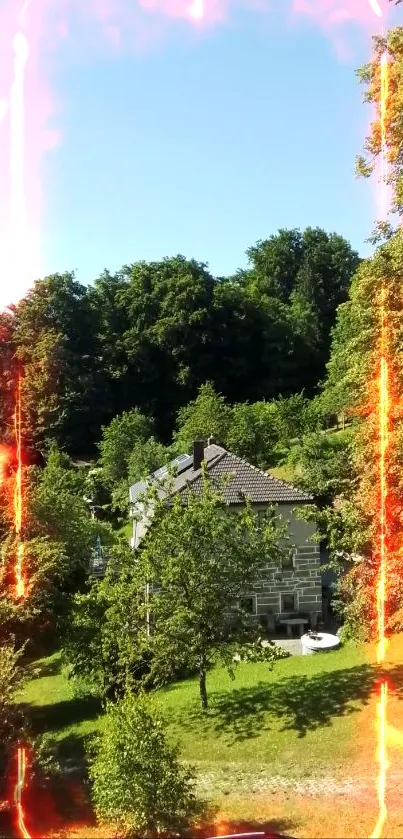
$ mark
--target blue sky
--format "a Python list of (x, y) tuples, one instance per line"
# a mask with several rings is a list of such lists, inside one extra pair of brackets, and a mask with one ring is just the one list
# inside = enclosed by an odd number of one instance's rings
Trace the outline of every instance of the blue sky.
[(200, 34), (181, 22), (172, 25), (165, 42), (141, 54), (106, 54), (69, 58), (65, 49), (54, 66), (54, 83), (61, 105), (56, 119), (63, 133), (63, 142), (47, 159), (44, 174), (45, 210), (42, 241), (44, 273), (76, 269), (78, 281), (90, 282), (105, 268), (112, 270), (139, 259), (152, 260), (179, 253), (207, 262), (214, 275), (226, 275), (245, 265), (245, 248), (285, 227), (319, 226), (346, 236), (364, 256), (370, 249), (364, 243), (371, 230), (375, 213), (374, 186), (354, 179), (354, 160), (361, 147), (371, 112), (362, 103), (362, 93), (353, 70), (370, 56), (370, 40), (354, 30), (349, 33), (354, 56), (344, 63), (338, 59), (331, 41), (310, 22), (291, 27), (282, 20), (265, 24), (258, 16), (244, 13), (242, 20)]

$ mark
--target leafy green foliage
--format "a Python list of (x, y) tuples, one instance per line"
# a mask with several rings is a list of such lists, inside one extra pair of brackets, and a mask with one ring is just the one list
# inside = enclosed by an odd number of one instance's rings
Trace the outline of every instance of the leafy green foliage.
[(121, 702), (108, 708), (95, 756), (91, 759), (90, 770), (93, 801), (98, 818), (102, 821), (114, 825), (122, 836), (153, 836), (165, 833), (171, 835), (192, 824), (202, 811), (196, 798), (192, 773), (180, 765), (177, 749), (167, 741), (160, 715), (150, 701), (143, 697), (133, 697), (129, 692)]
[(153, 427), (153, 422), (136, 408), (115, 417), (108, 426), (104, 428), (101, 441), (99, 445), (100, 453), (100, 463), (102, 467), (105, 484), (110, 488), (123, 479), (128, 478), (129, 459), (136, 444), (143, 443), (152, 435)]
[(389, 30), (386, 36), (373, 36), (374, 47), (372, 60), (356, 72), (365, 89), (364, 101), (375, 105), (377, 117), (371, 124), (371, 130), (364, 145), (364, 154), (357, 158), (357, 174), (368, 178), (374, 171), (381, 154), (381, 94), (381, 55), (386, 52), (388, 61), (388, 97), (386, 111), (386, 137), (388, 172), (388, 182), (391, 186), (392, 210), (401, 215), (403, 211), (403, 184), (402, 153), (403, 143), (402, 120), (403, 101), (402, 94), (403, 66), (403, 27), (399, 26)]
[(336, 496), (347, 494), (351, 491), (355, 475), (352, 460), (352, 449), (354, 432), (349, 430), (342, 437), (327, 434), (322, 432), (305, 435), (300, 446), (294, 450), (289, 459), (293, 463), (299, 465), (302, 476), (301, 481), (302, 485), (314, 495), (323, 499), (331, 500)]
[(71, 453), (84, 452), (94, 443), (94, 431), (97, 431), (107, 407), (108, 387), (102, 378), (97, 335), (98, 315), (91, 306), (86, 288), (76, 281), (73, 273), (53, 274), (38, 282), (21, 301), (16, 308), (13, 326), (13, 340), (24, 371), (23, 396), (24, 438), (26, 445), (32, 445), (41, 451), (52, 441), (68, 448)]
[(190, 451), (194, 440), (202, 440), (207, 441), (208, 437), (213, 436), (218, 442), (225, 445), (232, 418), (231, 409), (222, 395), (216, 392), (212, 383), (208, 382), (199, 388), (197, 398), (189, 403), (178, 412), (177, 421), (177, 431), (175, 437), (175, 443), (178, 449), (182, 447), (184, 453)]
[(129, 490), (130, 486), (154, 473), (158, 469), (162, 466), (169, 463), (176, 455), (176, 450), (174, 446), (170, 447), (165, 446), (152, 436), (143, 442), (139, 440), (135, 443), (131, 452), (128, 458), (127, 467), (127, 477), (122, 479), (113, 487), (112, 494), (112, 509), (117, 510), (127, 515), (129, 506)]
[(265, 645), (262, 644), (260, 639), (256, 642), (245, 643), (238, 649), (238, 653), (242, 661), (252, 663), (268, 663), (271, 667), (275, 661), (290, 657), (289, 652), (273, 642), (269, 642)]
[(15, 742), (16, 732), (21, 731), (21, 719), (14, 699), (23, 682), (23, 672), (20, 665), (21, 651), (17, 651), (12, 643), (3, 639), (0, 643), (0, 773), (4, 774), (10, 748)]
[(104, 700), (122, 694), (127, 687), (134, 688), (149, 671), (147, 646), (144, 589), (138, 586), (133, 561), (133, 554), (128, 545), (123, 543), (112, 549), (107, 575), (103, 580), (94, 582), (86, 593), (75, 594), (69, 616), (69, 623), (64, 636), (63, 645), (64, 660), (68, 663), (73, 682), (85, 683)]
[(342, 237), (335, 234), (329, 234), (318, 228), (307, 228), (303, 233), (298, 230), (281, 230), (267, 240), (261, 241), (247, 251), (251, 266), (243, 278), (253, 296), (264, 302), (280, 300), (287, 309), (293, 325), (293, 332), (296, 337), (294, 363), (300, 385), (294, 386), (293, 391), (305, 388), (309, 391), (324, 372), (330, 346), (330, 331), (333, 325), (338, 305), (346, 300), (351, 279), (359, 264), (358, 255)]
[(258, 570), (278, 560), (278, 543), (282, 532), (278, 522), (269, 515), (260, 524), (248, 504), (239, 512), (229, 512), (219, 491), (213, 487), (205, 473), (201, 494), (187, 493), (186, 500), (176, 497), (168, 510), (163, 503), (155, 504), (153, 526), (148, 533), (138, 559), (138, 579), (144, 586), (148, 583), (150, 587), (148, 608), (152, 615), (152, 653), (151, 676), (162, 680), (166, 679), (166, 662), (171, 660), (192, 667), (199, 675), (200, 694), (202, 707), (207, 708), (206, 673), (218, 654), (228, 664), (228, 643), (232, 635), (231, 613), (236, 623), (245, 629), (245, 620), (236, 598), (252, 589)]
[(276, 460), (276, 448), (279, 438), (278, 417), (276, 403), (257, 402), (252, 404), (244, 403), (234, 405), (231, 418), (231, 423), (227, 436), (228, 449), (235, 454), (249, 461), (258, 467), (265, 468)]
[(233, 277), (215, 279), (204, 264), (177, 256), (154, 262), (140, 262), (124, 266), (115, 275), (106, 271), (87, 288), (76, 281), (74, 273), (55, 274), (41, 279), (13, 311), (2, 315), (0, 326), (1, 367), (0, 372), (1, 407), (0, 422), (3, 438), (10, 426), (18, 360), (24, 373), (23, 395), (24, 443), (36, 452), (46, 453), (52, 441), (72, 454), (88, 457), (93, 454), (103, 426), (136, 407), (143, 417), (155, 417), (155, 425), (147, 432), (165, 443), (170, 441), (178, 411), (194, 399), (199, 387), (208, 381), (230, 404), (275, 399), (281, 394), (287, 396), (305, 389), (310, 395), (323, 374), (329, 351), (329, 334), (338, 304), (345, 300), (348, 284), (357, 264), (357, 256), (342, 237), (309, 228), (305, 232), (283, 230), (249, 249), (249, 268)]

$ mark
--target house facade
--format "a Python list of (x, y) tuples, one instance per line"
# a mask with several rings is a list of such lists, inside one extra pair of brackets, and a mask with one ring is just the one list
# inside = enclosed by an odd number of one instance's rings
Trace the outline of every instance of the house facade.
[[(271, 628), (286, 615), (306, 615), (314, 627), (322, 614), (322, 588), (320, 548), (314, 540), (315, 524), (301, 519), (296, 514), (297, 509), (313, 500), (309, 494), (264, 472), (212, 442), (206, 446), (198, 440), (194, 445), (192, 454), (182, 456), (168, 466), (161, 469), (145, 481), (139, 482), (130, 488), (130, 511), (133, 522), (132, 548), (137, 548), (151, 523), (153, 513), (151, 504), (146, 504), (144, 498), (148, 485), (157, 484), (159, 498), (168, 498), (177, 493), (201, 492), (202, 486), (201, 466), (204, 461), (210, 480), (216, 482), (230, 510), (239, 510), (248, 498), (256, 514), (264, 515), (268, 508), (273, 507), (286, 525), (287, 537), (285, 554), (279, 549), (278, 561), (270, 567), (262, 567), (251, 592), (242, 593), (242, 607), (263, 626)], [(168, 489), (161, 483), (171, 472), (172, 477)]]

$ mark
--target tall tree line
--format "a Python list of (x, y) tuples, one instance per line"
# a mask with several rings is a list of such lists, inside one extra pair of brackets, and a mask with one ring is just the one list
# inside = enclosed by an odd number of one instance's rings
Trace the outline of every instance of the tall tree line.
[(0, 384), (2, 398), (1, 435), (6, 440), (10, 424), (11, 388), (17, 362), (24, 371), (24, 432), (27, 445), (40, 452), (45, 451), (51, 440), (75, 455), (91, 455), (105, 425), (116, 415), (135, 407), (155, 420), (156, 433), (163, 443), (170, 439), (178, 410), (193, 398), (202, 384), (209, 380), (230, 403), (276, 398), (305, 390), (308, 395), (314, 393), (328, 361), (331, 331), (338, 305), (347, 299), (350, 281), (359, 263), (359, 256), (341, 236), (310, 228), (304, 231), (283, 230), (248, 249), (249, 267), (232, 277), (214, 278), (205, 264), (177, 256), (157, 262), (136, 262), (113, 274), (106, 271), (89, 286), (82, 286), (71, 271), (42, 278), (12, 312), (3, 316), (0, 335), (2, 353)]

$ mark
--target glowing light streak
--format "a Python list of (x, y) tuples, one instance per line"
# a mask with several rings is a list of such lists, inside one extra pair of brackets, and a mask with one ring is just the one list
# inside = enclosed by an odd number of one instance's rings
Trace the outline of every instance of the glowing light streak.
[(382, 17), (382, 11), (380, 6), (377, 0), (369, 0), (369, 4), (374, 13), (379, 17)]
[(389, 80), (388, 65), (388, 57), (386, 51), (381, 55), (380, 68), (380, 118), (381, 140), (381, 199), (382, 219), (385, 220), (387, 215), (387, 187), (386, 183), (387, 173), (387, 140), (386, 135), (387, 129), (386, 125), (387, 113), (388, 89)]
[(378, 819), (373, 832), (370, 839), (379, 839), (382, 835), (382, 830), (387, 818), (386, 794), (387, 774), (387, 770), (389, 766), (387, 751), (387, 702), (388, 690), (386, 681), (383, 681), (380, 689), (380, 697), (377, 708), (378, 736), (378, 753), (377, 757), (379, 765), (378, 781), (377, 786), (379, 812)]
[[(379, 567), (377, 587), (377, 628), (378, 632), (377, 655), (377, 662), (382, 663), (385, 658), (387, 643), (385, 632), (385, 612), (386, 598), (388, 550), (387, 545), (387, 500), (388, 492), (387, 485), (386, 462), (389, 432), (389, 396), (388, 365), (383, 353), (380, 362), (379, 401), (379, 425), (380, 461), (379, 470), (380, 492), (380, 519), (379, 524), (380, 528), (379, 539)], [(384, 289), (382, 289), (381, 316), (382, 322), (381, 345), (386, 341), (386, 329), (384, 323), (385, 316), (384, 307)]]
[(25, 816), (22, 804), (22, 794), (25, 786), (26, 764), (26, 752), (24, 748), (20, 747), (17, 753), (17, 783), (15, 789), (14, 798), (16, 806), (18, 821), (18, 828), (23, 839), (31, 839), (31, 836), (26, 827), (25, 822)]
[[(387, 327), (387, 304), (385, 283), (381, 289), (380, 312), (380, 348), (379, 389), (379, 564), (376, 591), (377, 631), (377, 661), (379, 665), (385, 660), (387, 645), (385, 619), (387, 595), (388, 547), (388, 500), (387, 457), (389, 441), (389, 428), (390, 406)], [(378, 776), (377, 780), (378, 818), (371, 839), (381, 839), (383, 828), (388, 816), (386, 799), (387, 783), (387, 775), (389, 764), (387, 749), (387, 709), (388, 685), (384, 678), (380, 686), (380, 692), (377, 707), (377, 750)], [(387, 218), (387, 128), (388, 72), (388, 57), (385, 51), (380, 58), (380, 110), (381, 154), (381, 198), (382, 220)], [(379, 17), (382, 13), (376, 0), (370, 0), (370, 5)]]
[(21, 427), (21, 378), (19, 375), (16, 397), (16, 403), (14, 419), (14, 423), (16, 447), (17, 467), (15, 479), (14, 498), (14, 525), (17, 542), (17, 553), (15, 567), (16, 593), (17, 598), (22, 598), (25, 594), (25, 585), (23, 577), (24, 546), (21, 540), (23, 502), (22, 471)]

